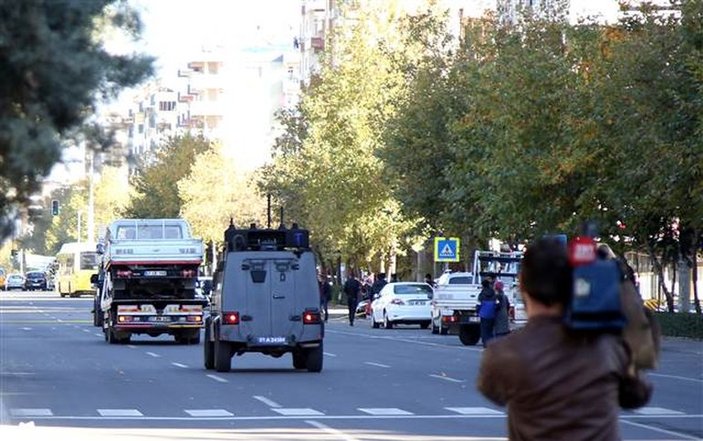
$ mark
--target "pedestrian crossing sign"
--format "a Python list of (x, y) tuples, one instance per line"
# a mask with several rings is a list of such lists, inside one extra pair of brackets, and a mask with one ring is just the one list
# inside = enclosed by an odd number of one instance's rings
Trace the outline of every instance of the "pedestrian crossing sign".
[(434, 242), (434, 258), (435, 262), (459, 262), (460, 260), (459, 252), (460, 248), (460, 238), (451, 238), (435, 237)]

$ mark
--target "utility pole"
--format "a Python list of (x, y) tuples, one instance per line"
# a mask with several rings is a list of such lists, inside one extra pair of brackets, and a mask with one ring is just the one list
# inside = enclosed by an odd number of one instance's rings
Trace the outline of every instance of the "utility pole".
[(87, 237), (87, 241), (91, 243), (95, 242), (94, 211), (94, 152), (91, 148), (89, 159), (89, 192), (88, 205), (87, 230), (88, 228)]

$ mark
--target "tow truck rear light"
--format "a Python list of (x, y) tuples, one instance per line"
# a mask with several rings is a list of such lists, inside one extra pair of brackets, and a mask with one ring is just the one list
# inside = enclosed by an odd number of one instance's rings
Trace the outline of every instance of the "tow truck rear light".
[(405, 305), (405, 303), (402, 299), (396, 298), (390, 301), (392, 302), (389, 303), (396, 305)]
[(121, 323), (132, 321), (132, 317), (130, 316), (119, 315), (118, 318), (118, 322)]
[(202, 317), (200, 316), (188, 316), (187, 319), (187, 321), (192, 322), (200, 322), (202, 321)]
[(117, 270), (116, 275), (119, 278), (130, 278), (132, 274), (131, 270)]
[(239, 314), (236, 310), (232, 312), (224, 312), (223, 315), (223, 320), (225, 324), (232, 325), (238, 325), (240, 320)]
[(319, 311), (305, 311), (303, 315), (303, 323), (306, 324), (319, 324), (321, 321), (321, 316)]
[(453, 316), (442, 316), (442, 321), (446, 323), (454, 323), (458, 321), (458, 319), (457, 317), (452, 315)]
[(196, 271), (192, 269), (185, 269), (181, 271), (181, 273), (182, 277), (187, 278), (191, 278), (196, 277)]

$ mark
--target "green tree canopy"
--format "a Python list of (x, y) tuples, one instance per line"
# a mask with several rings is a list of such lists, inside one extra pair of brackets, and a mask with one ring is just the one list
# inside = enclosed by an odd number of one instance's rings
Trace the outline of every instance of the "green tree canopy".
[(141, 26), (138, 16), (124, 0), (98, 0), (92, 1), (70, 0), (55, 1), (45, 0), (28, 0), (20, 2), (0, 2), (0, 136), (0, 238), (6, 238), (10, 232), (18, 208), (27, 204), (28, 197), (38, 190), (42, 180), (61, 158), (61, 152), (67, 140), (81, 131), (92, 139), (105, 139), (97, 135), (103, 131), (83, 130), (85, 121), (94, 113), (96, 101), (114, 98), (119, 90), (139, 83), (151, 73), (151, 59), (140, 55), (115, 55), (107, 52), (100, 38), (100, 30), (108, 28), (120, 29), (135, 37), (139, 34)]
[(173, 137), (158, 149), (154, 157), (142, 162), (132, 180), (133, 192), (129, 205), (125, 210), (125, 216), (135, 218), (174, 218), (179, 216), (183, 202), (179, 195), (178, 182), (190, 174), (197, 154), (207, 151), (211, 146), (211, 142), (202, 136), (188, 135)]

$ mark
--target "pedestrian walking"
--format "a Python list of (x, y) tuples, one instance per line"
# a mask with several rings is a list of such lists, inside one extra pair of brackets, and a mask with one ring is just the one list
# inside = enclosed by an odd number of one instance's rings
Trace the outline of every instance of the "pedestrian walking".
[(328, 304), (331, 299), (331, 288), (330, 284), (327, 279), (324, 275), (320, 275), (318, 280), (319, 284), (320, 300), (320, 306), (321, 310), (324, 314), (324, 321), (327, 322), (328, 320)]
[(494, 328), (494, 333), (495, 337), (507, 335), (510, 331), (510, 320), (509, 315), (510, 303), (508, 298), (504, 291), (504, 285), (502, 281), (498, 280), (494, 283), (494, 288), (496, 295), (496, 310)]
[(487, 278), (482, 281), (482, 290), (479, 295), (478, 299), (479, 303), (479, 309), (478, 313), (480, 320), (480, 330), (482, 343), (484, 348), (486, 347), (488, 342), (494, 337), (494, 330), (497, 306), (495, 301), (497, 301), (495, 292), (492, 287), (492, 281)]
[(529, 320), (523, 329), (495, 341), (484, 351), (477, 381), (478, 390), (491, 401), (508, 409), (508, 434), (510, 440), (540, 440), (607, 441), (620, 439), (619, 426), (620, 408), (636, 408), (645, 405), (651, 396), (651, 386), (642, 375), (629, 370), (630, 354), (621, 335), (609, 333), (580, 332), (567, 328), (564, 323), (565, 308), (570, 301), (573, 284), (572, 272), (564, 246), (553, 239), (542, 239), (528, 246), (521, 263), (519, 282)]
[(354, 327), (354, 319), (356, 314), (356, 310), (358, 303), (359, 296), (361, 289), (361, 283), (349, 272), (347, 280), (344, 285), (344, 292), (347, 298), (347, 302), (349, 317), (349, 325)]

